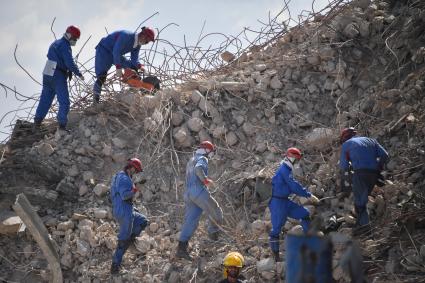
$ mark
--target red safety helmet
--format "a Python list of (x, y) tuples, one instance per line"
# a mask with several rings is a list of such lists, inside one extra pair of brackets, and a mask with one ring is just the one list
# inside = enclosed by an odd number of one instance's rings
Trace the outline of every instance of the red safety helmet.
[(293, 147), (289, 148), (288, 147), (286, 154), (287, 157), (292, 157), (298, 159), (296, 160), (300, 160), (302, 156), (302, 155), (301, 151), (297, 148)]
[(209, 150), (209, 152), (212, 152), (216, 150), (216, 148), (214, 144), (209, 141), (204, 141), (200, 143), (199, 148), (203, 148), (204, 149)]
[(143, 171), (142, 166), (142, 165), (141, 161), (137, 158), (132, 158), (130, 159), (129, 159), (127, 163), (127, 167), (131, 167), (135, 168), (136, 172), (138, 173)]
[(344, 128), (341, 132), (340, 137), (340, 141), (341, 145), (343, 143), (357, 134), (357, 131), (352, 127), (348, 127), (350, 128)]
[(80, 29), (75, 26), (72, 25), (70, 26), (66, 29), (66, 33), (70, 34), (71, 35), (71, 39), (79, 39), (81, 34)]
[(148, 41), (148, 42), (156, 40), (155, 39), (155, 33), (153, 29), (148, 27), (143, 27), (140, 33), (139, 32), (139, 36), (142, 35), (146, 36), (145, 37)]

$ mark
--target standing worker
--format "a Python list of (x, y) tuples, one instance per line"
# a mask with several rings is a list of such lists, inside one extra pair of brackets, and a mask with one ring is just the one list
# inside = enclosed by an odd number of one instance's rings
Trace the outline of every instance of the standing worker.
[(219, 227), (216, 225), (221, 225), (223, 221), (223, 214), (221, 209), (216, 200), (213, 198), (208, 190), (209, 187), (214, 185), (213, 181), (208, 177), (208, 161), (215, 154), (216, 148), (210, 141), (201, 142), (193, 157), (189, 161), (186, 168), (186, 190), (184, 195), (185, 203), (185, 217), (180, 236), (177, 250), (176, 257), (192, 260), (187, 250), (188, 242), (196, 229), (198, 225), (202, 212), (205, 211), (209, 218), (208, 236), (213, 240), (218, 240)]
[(135, 238), (139, 236), (149, 223), (146, 217), (142, 214), (136, 211), (133, 206), (133, 197), (138, 190), (132, 180), (132, 176), (136, 173), (143, 172), (141, 160), (136, 158), (132, 158), (128, 160), (127, 164), (122, 171), (118, 172), (112, 179), (110, 191), (110, 196), (112, 203), (112, 210), (114, 218), (119, 224), (120, 228), (118, 236), (118, 244), (112, 259), (111, 274), (119, 273), (123, 256), (126, 251)]
[(67, 77), (71, 78), (73, 73), (82, 80), (85, 79), (79, 70), (73, 59), (72, 54), (71, 46), (75, 46), (77, 41), (80, 37), (80, 30), (74, 26), (69, 26), (62, 38), (53, 42), (50, 46), (47, 55), (48, 60), (43, 71), (43, 85), (39, 103), (34, 118), (34, 124), (36, 128), (40, 127), (52, 104), (55, 94), (57, 95), (57, 100), (59, 104), (59, 108), (57, 118), (60, 130), (68, 131), (66, 127), (67, 125), (67, 117), (70, 107), (69, 93), (67, 83)]
[[(138, 33), (122, 30), (116, 31), (101, 39), (96, 47), (95, 62), (95, 68), (96, 80), (93, 89), (95, 103), (99, 102), (100, 98), (101, 89), (106, 80), (107, 74), (112, 65), (114, 64), (116, 68), (116, 74), (120, 79), (123, 75), (122, 68), (131, 68), (131, 69), (144, 71), (143, 66), (139, 61), (139, 53), (141, 45), (144, 45), (155, 40), (155, 34), (153, 29), (148, 27), (142, 27), (142, 31)], [(130, 52), (131, 56), (129, 61), (124, 55)]]
[[(342, 129), (340, 137), (340, 142), (342, 146), (340, 157), (341, 181), (341, 189), (347, 193), (347, 185), (346, 187), (347, 176), (351, 177), (352, 188), (354, 197), (355, 212), (357, 217), (356, 224), (356, 228), (369, 224), (369, 217), (367, 209), (368, 196), (376, 185), (381, 172), (387, 162), (389, 157), (387, 151), (374, 139), (366, 137), (356, 137), (357, 132), (353, 127)], [(351, 170), (355, 172), (351, 175)]]
[(302, 206), (290, 200), (289, 196), (293, 194), (310, 199), (311, 203), (315, 204), (319, 204), (319, 199), (311, 193), (294, 179), (292, 172), (295, 164), (300, 161), (302, 155), (299, 149), (292, 147), (287, 150), (286, 155), (280, 166), (272, 179), (272, 196), (269, 203), (269, 207), (271, 214), (271, 218), (272, 228), (269, 235), (270, 239), (270, 246), (276, 262), (280, 262), (281, 260), (279, 256), (279, 239), (282, 228), (285, 224), (288, 217), (301, 220), (302, 227), (305, 233), (309, 230), (310, 214), (308, 210)]
[(243, 268), (244, 264), (244, 257), (238, 252), (229, 252), (225, 257), (223, 261), (224, 271), (224, 279), (219, 282), (220, 283), (243, 283), (243, 282), (240, 276), (241, 269)]

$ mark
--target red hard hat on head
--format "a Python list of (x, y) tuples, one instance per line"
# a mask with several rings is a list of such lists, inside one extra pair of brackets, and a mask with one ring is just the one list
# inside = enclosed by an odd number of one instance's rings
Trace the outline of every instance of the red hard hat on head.
[(215, 145), (209, 141), (204, 141), (200, 143), (199, 148), (203, 148), (204, 149), (209, 150), (209, 152), (215, 151), (216, 149)]
[(80, 37), (80, 33), (81, 35), (80, 29), (72, 25), (70, 26), (66, 29), (66, 33), (68, 33), (72, 36), (70, 37), (74, 39), (79, 39)]
[(288, 147), (286, 154), (287, 157), (291, 157), (295, 158), (299, 160), (301, 159), (302, 155), (301, 151), (297, 148), (293, 147), (289, 148)]
[(350, 128), (344, 128), (341, 132), (340, 137), (340, 141), (341, 145), (343, 143), (357, 134), (357, 131), (352, 127), (348, 127)]
[(141, 32), (139, 33), (145, 36), (148, 41), (154, 41), (155, 39), (155, 33), (153, 29), (148, 27), (143, 27)]
[(128, 160), (127, 166), (131, 166), (131, 167), (135, 168), (136, 172), (138, 173), (143, 171), (142, 167), (142, 163), (141, 162), (138, 158), (132, 158)]

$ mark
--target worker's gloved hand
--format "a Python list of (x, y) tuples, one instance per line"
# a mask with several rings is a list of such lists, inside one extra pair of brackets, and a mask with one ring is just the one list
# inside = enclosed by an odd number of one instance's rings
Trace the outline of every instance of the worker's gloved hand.
[(68, 80), (71, 81), (72, 79), (73, 74), (72, 71), (68, 71), (67, 76), (68, 76)]
[(310, 199), (309, 197), (310, 202), (314, 205), (318, 205), (320, 202), (320, 201), (315, 195), (311, 194)]
[(214, 184), (213, 180), (207, 177), (208, 178), (205, 178), (203, 182), (205, 186), (209, 187), (213, 187), (214, 185)]
[(139, 63), (137, 66), (137, 69), (141, 72), (145, 72), (144, 66), (143, 65)]
[(118, 78), (122, 78), (123, 74), (122, 68), (117, 68), (116, 71), (116, 75)]
[(134, 184), (131, 191), (134, 193), (138, 192), (139, 190)]

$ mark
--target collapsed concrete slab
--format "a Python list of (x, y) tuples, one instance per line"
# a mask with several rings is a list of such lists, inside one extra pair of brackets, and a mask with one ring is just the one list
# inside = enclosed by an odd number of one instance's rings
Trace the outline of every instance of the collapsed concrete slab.
[(28, 228), (36, 242), (38, 243), (49, 264), (53, 274), (52, 282), (56, 283), (63, 282), (62, 272), (60, 266), (59, 255), (55, 248), (55, 244), (48, 232), (41, 219), (33, 208), (28, 200), (25, 195), (21, 193), (17, 197), (13, 208), (18, 215), (22, 220)]

